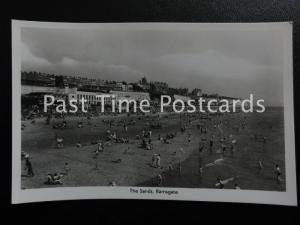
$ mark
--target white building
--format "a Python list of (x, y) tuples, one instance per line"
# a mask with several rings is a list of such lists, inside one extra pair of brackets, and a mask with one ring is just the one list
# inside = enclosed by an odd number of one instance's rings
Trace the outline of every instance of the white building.
[(110, 91), (110, 94), (114, 95), (116, 99), (116, 101), (123, 100), (136, 100), (134, 101), (139, 102), (145, 99), (149, 101), (150, 101), (150, 97), (149, 93), (145, 92), (132, 92), (114, 91)]
[(78, 101), (82, 100), (82, 98), (86, 100), (87, 104), (92, 105), (101, 105), (101, 96), (105, 96), (103, 98), (105, 106), (106, 104), (110, 104), (112, 103), (112, 99), (114, 99), (114, 95), (113, 95), (109, 93), (101, 93), (93, 92), (77, 91), (77, 88), (74, 88), (72, 89), (67, 90), (68, 98), (69, 100), (74, 99), (75, 99)]

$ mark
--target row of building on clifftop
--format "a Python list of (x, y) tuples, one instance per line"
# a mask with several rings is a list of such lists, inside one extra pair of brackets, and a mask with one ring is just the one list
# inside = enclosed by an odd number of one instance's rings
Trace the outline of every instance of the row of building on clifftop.
[(61, 99), (70, 100), (74, 99), (79, 100), (84, 98), (89, 106), (96, 106), (101, 104), (101, 100), (98, 96), (105, 95), (104, 102), (105, 105), (111, 105), (112, 99), (117, 100), (134, 100), (138, 102), (144, 99), (151, 101), (155, 105), (160, 105), (159, 100), (161, 95), (166, 95), (171, 96), (173, 101), (179, 99), (185, 102), (191, 99), (197, 100), (201, 97), (207, 100), (212, 99), (236, 99), (214, 94), (212, 95), (204, 94), (200, 88), (196, 88), (189, 92), (187, 88), (175, 88), (171, 87), (165, 82), (148, 82), (145, 76), (136, 83), (132, 83), (112, 81), (108, 81), (97, 79), (84, 78), (75, 76), (57, 76), (52, 74), (48, 74), (33, 72), (22, 72), (22, 78), (21, 82), (22, 86), (22, 101), (25, 102), (33, 98), (38, 99), (41, 103), (41, 98), (46, 94), (50, 94), (57, 99)]

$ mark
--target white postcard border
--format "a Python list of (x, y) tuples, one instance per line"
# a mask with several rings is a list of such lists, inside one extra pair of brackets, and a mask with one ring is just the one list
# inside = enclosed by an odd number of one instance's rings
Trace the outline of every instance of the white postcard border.
[[(297, 201), (296, 176), (294, 122), (293, 93), (292, 23), (288, 22), (272, 23), (190, 23), (81, 23), (62, 23), (40, 22), (24, 21), (12, 20), (12, 124), (12, 204), (31, 202), (82, 199), (147, 199), (205, 201), (228, 202), (290, 205), (297, 206)], [(28, 27), (74, 29), (154, 29), (158, 30), (175, 29), (179, 26), (183, 29), (247, 29), (261, 30), (270, 29), (281, 29), (284, 36), (284, 50), (283, 55), (284, 59), (284, 111), (285, 133), (285, 152), (286, 192), (272, 191), (240, 190), (189, 188), (164, 188), (146, 187), (142, 189), (151, 189), (155, 193), (157, 189), (170, 191), (175, 190), (179, 193), (174, 195), (160, 194), (138, 194), (130, 192), (130, 188), (139, 189), (140, 187), (65, 187), (46, 188), (21, 190), (21, 117), (20, 113), (21, 109), (21, 45), (21, 27)]]

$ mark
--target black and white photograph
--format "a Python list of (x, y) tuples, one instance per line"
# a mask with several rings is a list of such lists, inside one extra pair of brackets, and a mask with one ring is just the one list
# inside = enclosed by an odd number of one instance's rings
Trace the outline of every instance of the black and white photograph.
[(109, 23), (60, 23), (20, 21), (14, 20), (12, 24), (13, 106), (12, 203), (75, 199), (147, 199), (238, 202), (290, 205), (297, 205), (293, 98), (292, 23), (287, 22), (275, 23)]

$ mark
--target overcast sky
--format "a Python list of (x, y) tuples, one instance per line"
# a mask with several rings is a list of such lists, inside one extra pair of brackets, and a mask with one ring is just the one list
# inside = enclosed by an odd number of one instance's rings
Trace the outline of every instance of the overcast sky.
[(256, 98), (263, 98), (270, 105), (283, 105), (283, 89), (282, 85), (283, 67), (283, 54), (282, 35), (279, 31), (232, 30), (215, 30), (207, 29), (183, 30), (179, 28), (174, 30), (76, 30), (45, 28), (22, 28), (22, 70), (34, 70), (42, 72), (69, 75), (76, 75), (102, 79), (133, 82), (138, 81), (142, 76), (146, 76), (149, 81), (165, 81), (171, 86), (177, 87), (200, 88), (207, 93), (217, 93), (229, 96), (246, 98), (252, 92)]

